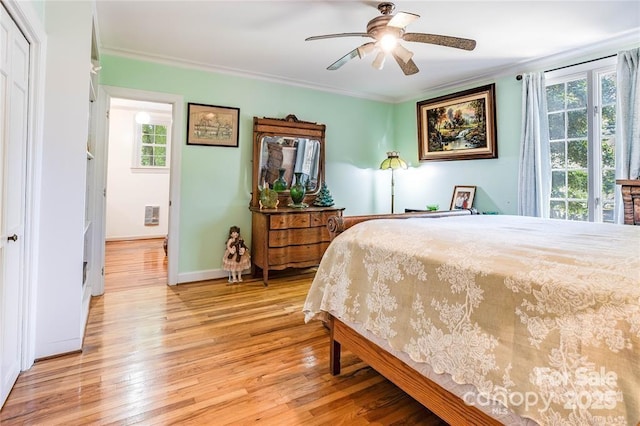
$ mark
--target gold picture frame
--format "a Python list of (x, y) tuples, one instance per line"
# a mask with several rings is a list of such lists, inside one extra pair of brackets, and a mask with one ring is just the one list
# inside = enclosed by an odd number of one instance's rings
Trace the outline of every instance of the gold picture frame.
[(471, 209), (473, 205), (476, 190), (476, 186), (462, 186), (456, 185), (454, 189), (450, 206), (450, 210)]
[(495, 83), (485, 86), (427, 100), (417, 102), (419, 157), (419, 161), (431, 161), (497, 158), (497, 135), (496, 124)]
[(239, 108), (192, 103), (188, 103), (187, 126), (187, 145), (221, 146), (224, 147), (239, 147)]

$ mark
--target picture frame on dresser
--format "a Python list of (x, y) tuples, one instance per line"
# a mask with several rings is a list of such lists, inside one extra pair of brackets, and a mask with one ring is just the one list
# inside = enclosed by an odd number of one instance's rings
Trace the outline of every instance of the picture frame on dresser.
[(468, 186), (456, 185), (454, 189), (449, 210), (471, 209), (473, 205), (476, 190), (476, 186)]

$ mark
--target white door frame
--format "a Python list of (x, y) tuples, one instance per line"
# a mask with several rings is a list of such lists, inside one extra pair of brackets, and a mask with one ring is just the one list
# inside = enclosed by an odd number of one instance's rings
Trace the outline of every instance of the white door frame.
[(42, 152), (43, 135), (45, 78), (46, 50), (46, 34), (43, 24), (30, 3), (24, 3), (13, 1), (1, 1), (30, 44), (30, 57), (27, 138), (26, 192), (24, 249), (24, 287), (22, 297), (22, 304), (23, 320), (21, 370), (25, 371), (33, 365), (35, 358), (36, 292), (38, 276), (39, 230), (39, 223), (41, 188)]
[[(96, 187), (94, 205), (96, 229), (94, 253), (101, 264), (101, 268), (95, 268), (98, 272), (104, 268), (106, 225), (106, 205), (105, 201), (107, 170), (108, 140), (108, 124), (107, 113), (112, 98), (118, 98), (172, 104), (172, 122), (169, 203), (168, 233), (170, 247), (168, 251), (167, 276), (167, 285), (174, 285), (178, 284), (179, 238), (180, 187), (182, 145), (184, 105), (183, 97), (179, 95), (102, 85), (99, 89), (97, 115), (96, 167), (95, 171)], [(104, 293), (104, 275), (100, 274), (93, 282), (92, 294), (96, 296)]]

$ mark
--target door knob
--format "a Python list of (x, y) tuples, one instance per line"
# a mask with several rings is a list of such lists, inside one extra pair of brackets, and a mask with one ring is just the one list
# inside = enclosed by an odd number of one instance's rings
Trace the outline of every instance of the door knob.
[(8, 237), (7, 240), (8, 241), (14, 241), (14, 242), (18, 240), (18, 236), (16, 234), (12, 234), (14, 235)]

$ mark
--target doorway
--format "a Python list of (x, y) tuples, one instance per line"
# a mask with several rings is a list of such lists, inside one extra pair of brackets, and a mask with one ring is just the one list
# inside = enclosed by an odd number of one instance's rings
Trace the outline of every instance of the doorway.
[[(177, 266), (178, 262), (179, 220), (180, 135), (183, 131), (183, 96), (101, 85), (98, 117), (105, 118), (97, 120), (100, 154), (97, 163), (97, 188), (104, 188), (96, 203), (98, 212), (102, 212), (97, 250), (104, 266), (107, 241), (134, 241), (142, 239), (156, 239), (160, 245), (167, 236), (168, 246), (166, 260), (166, 285), (178, 284)], [(104, 276), (92, 295), (98, 295), (104, 292)]]
[(118, 247), (118, 251), (125, 250), (130, 258), (139, 259), (133, 264), (149, 266), (152, 262), (161, 273), (153, 278), (155, 283), (167, 283), (166, 269), (167, 259), (157, 256), (162, 250), (168, 231), (169, 193), (171, 153), (172, 104), (151, 102), (111, 97), (109, 109), (109, 138), (108, 142), (105, 226), (106, 253), (105, 258), (105, 283), (107, 291), (112, 288), (110, 277), (123, 272), (133, 277), (137, 275), (136, 271), (129, 268), (122, 268), (122, 261), (109, 264), (114, 247)]

